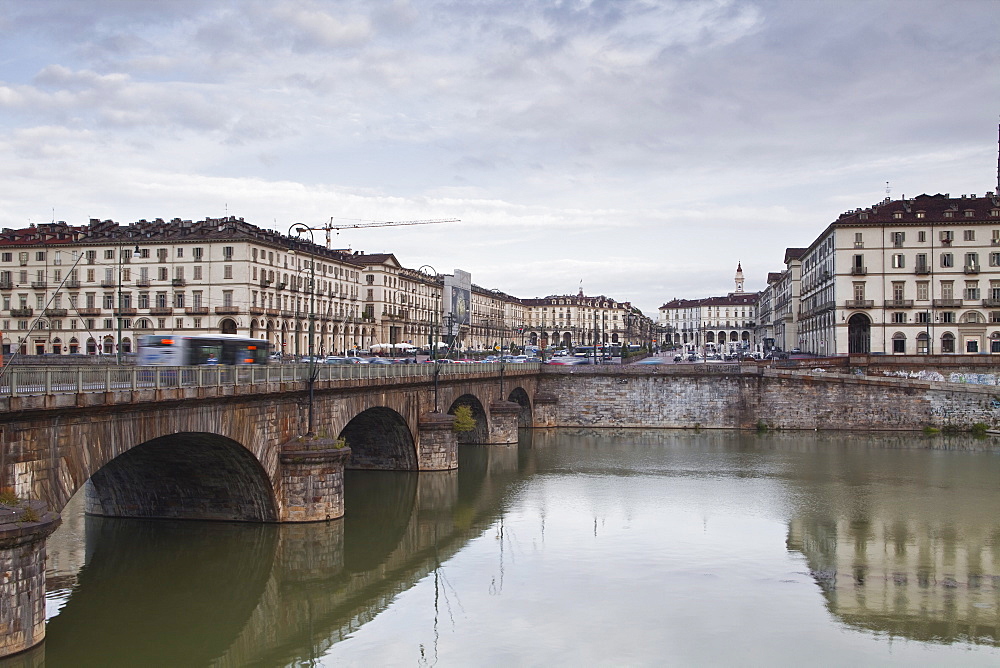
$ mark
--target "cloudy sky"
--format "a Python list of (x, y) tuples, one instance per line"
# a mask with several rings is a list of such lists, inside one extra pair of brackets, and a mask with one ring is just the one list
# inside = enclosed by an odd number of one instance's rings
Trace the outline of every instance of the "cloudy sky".
[(701, 297), (731, 291), (736, 261), (742, 261), (749, 289), (761, 289), (767, 272), (780, 270), (785, 246), (807, 246), (840, 212), (883, 199), (887, 181), (894, 197), (940, 192), (981, 194), (996, 188), (1000, 87), (1000, 1), (984, 1), (473, 0), (34, 0), (0, 0), (0, 227), (23, 227), (32, 222), (217, 217), (229, 214), (286, 232), (290, 225), (459, 218), (461, 223), (341, 231), (335, 247), (395, 254), (405, 266), (469, 270), (475, 283), (525, 297), (578, 291), (632, 301), (650, 315), (670, 297)]

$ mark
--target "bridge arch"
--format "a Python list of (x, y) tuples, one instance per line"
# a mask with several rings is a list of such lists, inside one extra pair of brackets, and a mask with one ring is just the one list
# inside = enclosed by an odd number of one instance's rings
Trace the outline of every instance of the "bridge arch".
[(264, 522), (277, 522), (278, 514), (272, 484), (256, 457), (236, 441), (217, 434), (182, 432), (155, 438), (133, 447), (111, 460), (91, 475), (88, 487), (88, 510), (91, 514), (124, 517)]
[(518, 415), (518, 427), (531, 427), (533, 423), (532, 415), (532, 411), (530, 399), (526, 391), (520, 387), (516, 387), (509, 394), (507, 400), (510, 402), (519, 404), (521, 409)]
[(417, 470), (418, 466), (415, 442), (405, 418), (389, 407), (379, 406), (364, 410), (349, 421), (341, 431), (339, 435), (351, 449), (351, 456), (346, 465), (350, 469), (399, 470)]
[(459, 443), (480, 444), (489, 442), (489, 426), (487, 414), (481, 402), (474, 394), (463, 394), (454, 400), (447, 412), (453, 415), (460, 404), (469, 406), (472, 412), (472, 416), (476, 423), (476, 427), (470, 431), (457, 433), (457, 439)]

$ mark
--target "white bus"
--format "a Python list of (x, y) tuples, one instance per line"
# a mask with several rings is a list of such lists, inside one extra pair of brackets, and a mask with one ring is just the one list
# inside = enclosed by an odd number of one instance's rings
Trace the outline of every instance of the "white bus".
[(245, 365), (268, 364), (270, 344), (265, 340), (232, 335), (147, 335), (140, 338), (137, 364), (147, 366)]

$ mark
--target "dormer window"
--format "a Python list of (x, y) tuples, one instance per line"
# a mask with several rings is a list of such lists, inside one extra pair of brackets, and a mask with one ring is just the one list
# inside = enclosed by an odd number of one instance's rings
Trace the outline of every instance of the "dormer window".
[(1000, 209), (995, 209), (991, 210), (990, 215), (993, 217), (1000, 217)]
[(974, 217), (975, 213), (974, 210), (969, 209), (964, 211), (964, 214), (966, 218), (970, 218)]
[(926, 214), (925, 213), (924, 211), (919, 211), (916, 213), (916, 217), (919, 219), (924, 219)]
[(902, 212), (898, 212), (898, 211), (893, 213), (893, 218), (896, 219), (902, 219), (903, 215)]
[(954, 212), (952, 211), (945, 211), (944, 213), (944, 217), (947, 218), (953, 218), (954, 214)]

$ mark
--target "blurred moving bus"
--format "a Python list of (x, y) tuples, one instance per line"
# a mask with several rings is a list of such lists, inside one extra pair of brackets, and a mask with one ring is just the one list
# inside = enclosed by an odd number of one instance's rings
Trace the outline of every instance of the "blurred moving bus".
[(171, 335), (147, 335), (139, 338), (138, 365), (170, 366), (230, 365), (268, 364), (270, 343), (266, 340), (244, 337), (236, 335)]

